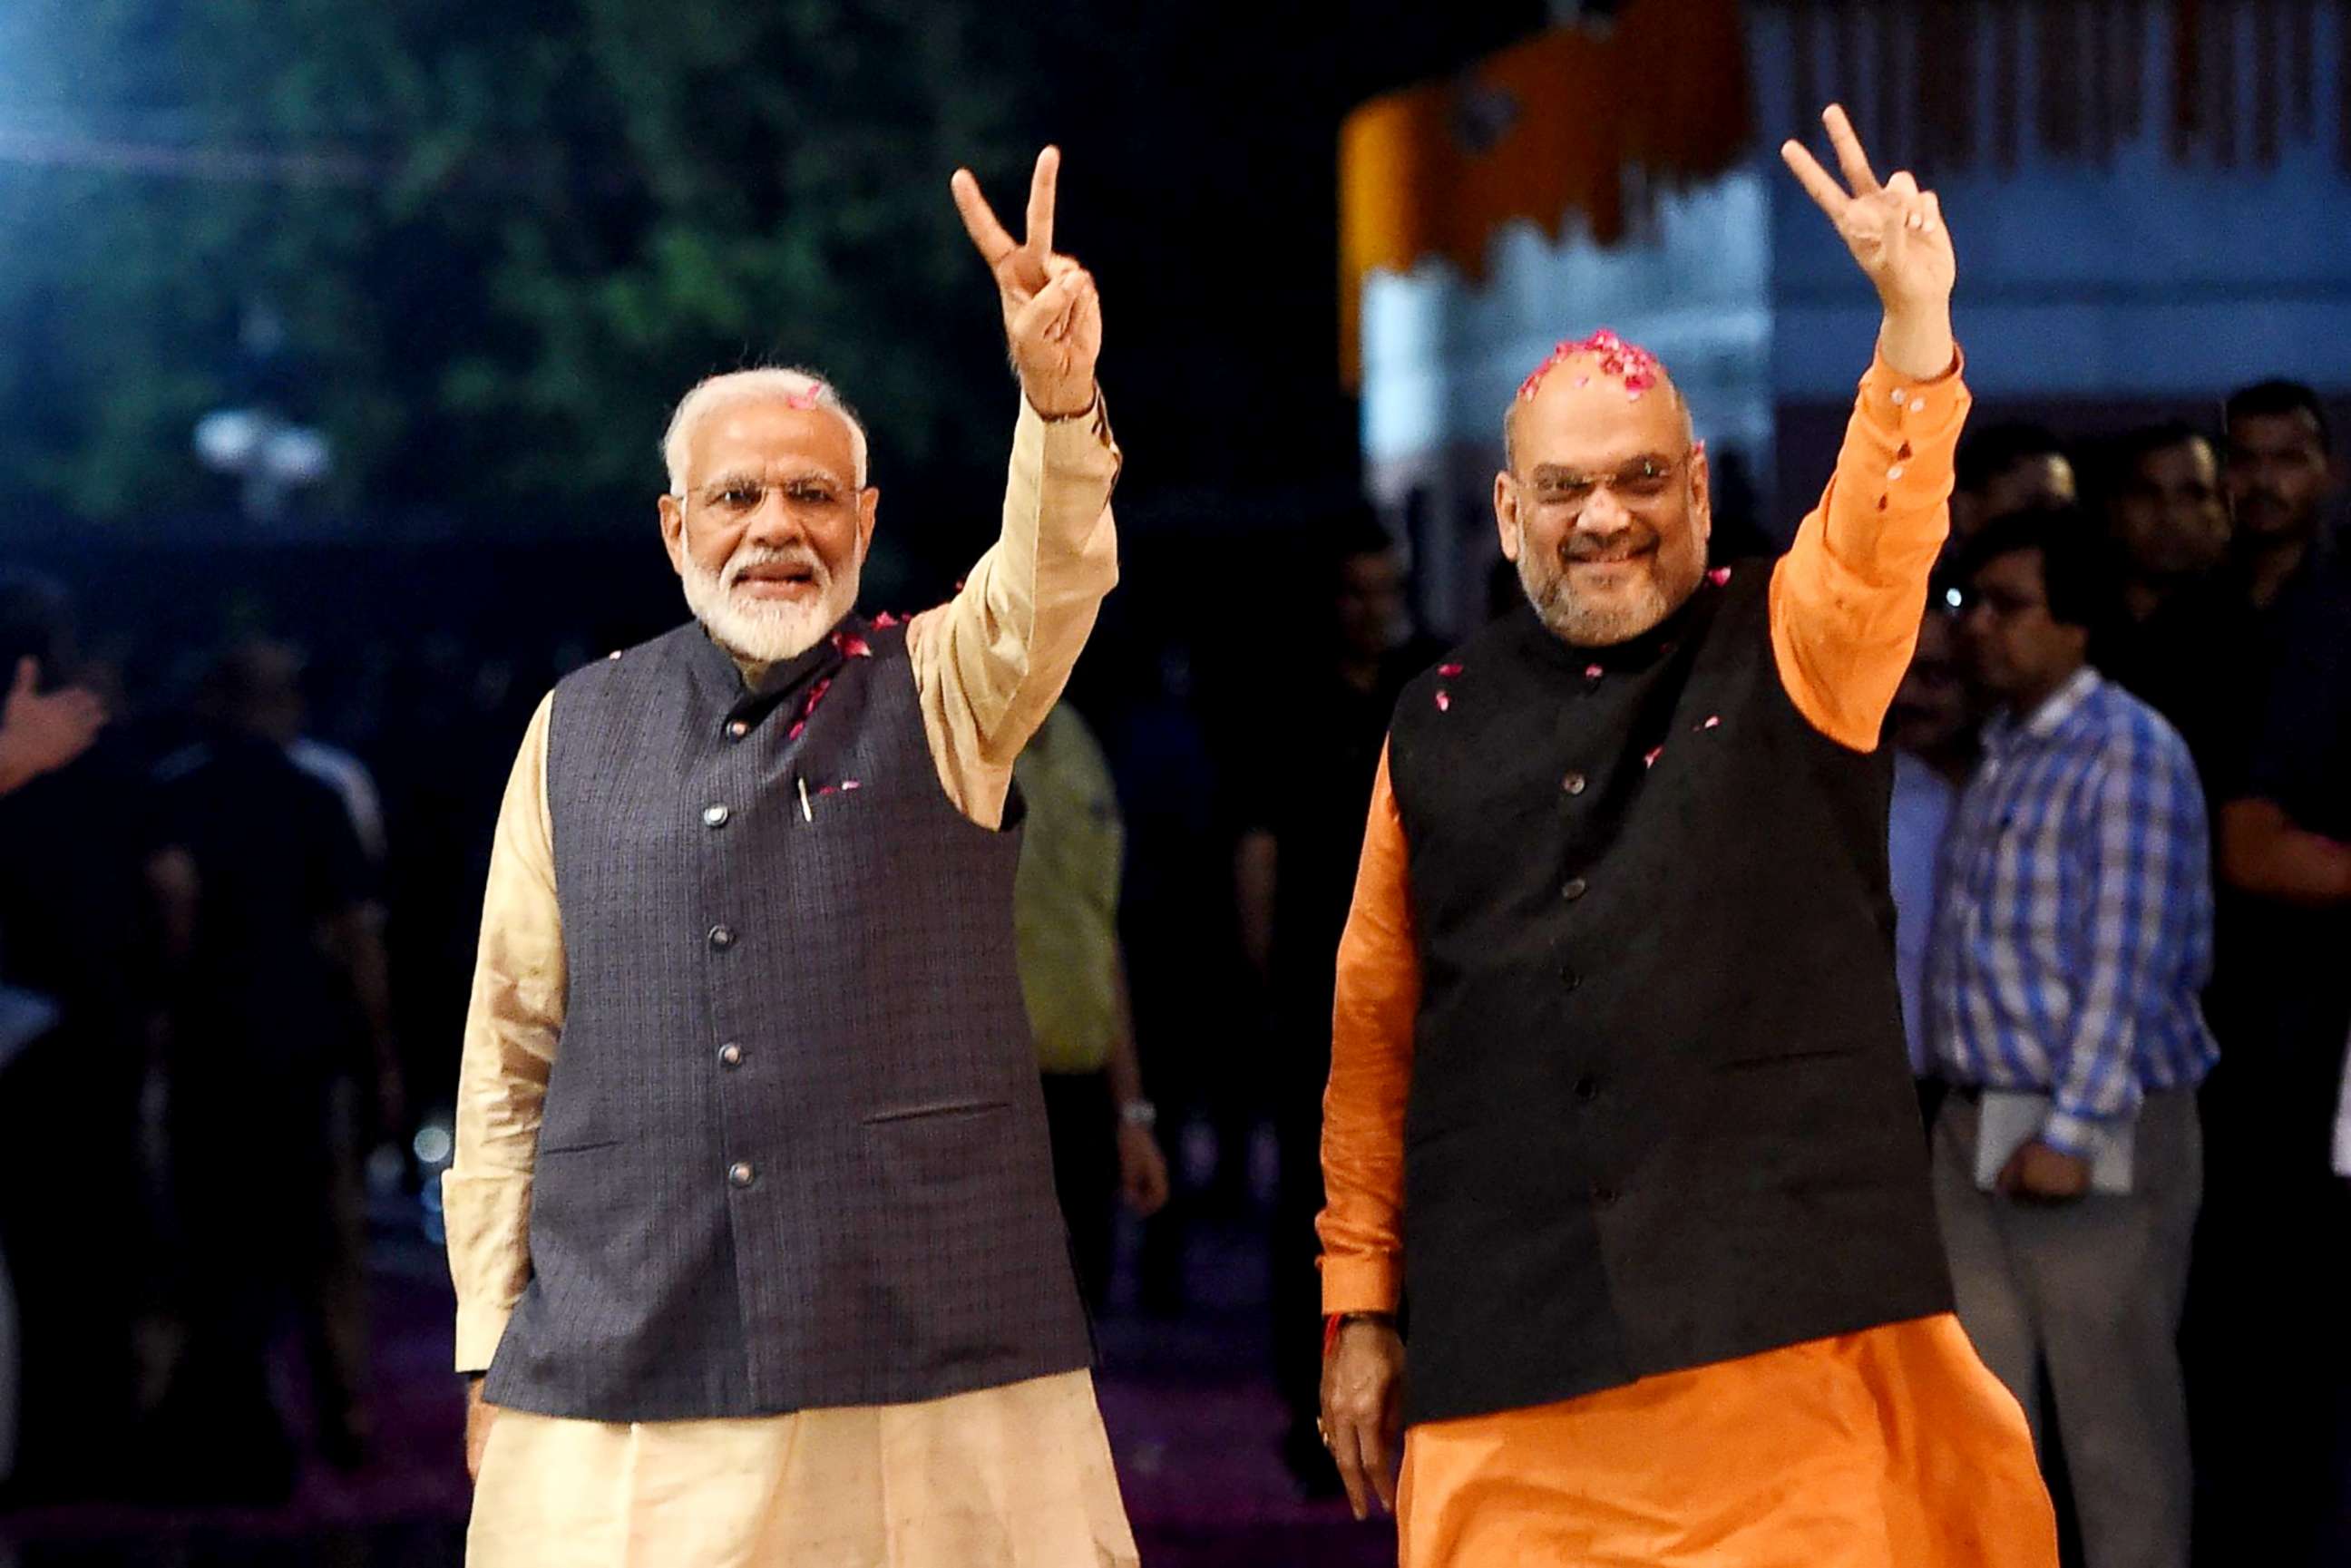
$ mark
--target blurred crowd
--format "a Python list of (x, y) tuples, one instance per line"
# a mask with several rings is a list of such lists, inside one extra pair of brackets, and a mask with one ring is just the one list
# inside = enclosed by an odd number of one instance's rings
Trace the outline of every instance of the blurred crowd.
[(1905, 1002), (1961, 1318), (1986, 1360), (2021, 1398), (2066, 1488), (2090, 1562), (2187, 1562), (2191, 1529), (2198, 1561), (2344, 1562), (2347, 1386), (2335, 1260), (2351, 1232), (2351, 1145), (2336, 1130), (2351, 1012), (2351, 582), (2334, 517), (2340, 475), (2325, 404), (2310, 388), (2273, 381), (2235, 391), (2212, 428), (2166, 423), (2079, 448), (2037, 427), (1991, 425), (1962, 444), (1952, 545), (1888, 728), (1896, 755), (1889, 846)]
[[(2347, 1374), (2332, 1261), (2351, 1231), (2351, 1132), (2336, 1134), (2351, 1005), (2351, 569), (2335, 542), (2339, 465), (2323, 400), (2273, 382), (2234, 392), (2211, 427), (2170, 423), (2080, 446), (2039, 427), (1990, 424), (1964, 443), (1949, 551), (1889, 726), (1896, 955), (1962, 1321), (2034, 1417), (2094, 1561), (2135, 1561), (2194, 1528), (2210, 1562), (2248, 1540), (2340, 1552)], [(0, 581), (0, 1471), (12, 1501), (130, 1494), (260, 1500), (286, 1496), (305, 1451), (348, 1468), (370, 1453), (364, 1163), (378, 1149), (379, 1181), (420, 1195), (416, 1137), (450, 1095), (496, 795), (532, 705), (557, 675), (604, 650), (565, 630), (402, 636), (397, 629), (192, 642), (114, 624), (81, 637), (70, 596), (43, 577)], [(1116, 1197), (1144, 1217), (1127, 1305), (1184, 1312), (1187, 1240), (1203, 1223), (1246, 1225), (1266, 1237), (1274, 1376), (1292, 1416), (1274, 1442), (1304, 1490), (1337, 1488), (1317, 1436), (1319, 1135), (1333, 970), (1374, 774), (1396, 692), (1439, 652), (1414, 624), (1409, 560), (1368, 508), (1305, 529), (1301, 597), (1262, 659), (1215, 628), (1109, 626), (1019, 773), (1030, 813), (1019, 920), (1062, 1191), (1088, 1297), (1110, 1301)], [(1524, 609), (1505, 570), (1493, 612)]]

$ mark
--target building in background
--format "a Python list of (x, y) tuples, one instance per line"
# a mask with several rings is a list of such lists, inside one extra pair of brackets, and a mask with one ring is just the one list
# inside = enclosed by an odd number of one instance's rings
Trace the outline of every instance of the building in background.
[(1489, 496), (1508, 397), (1554, 341), (1608, 324), (1672, 363), (1715, 460), (1726, 523), (1784, 538), (1828, 471), (1877, 306), (1853, 288), (1843, 253), (1778, 167), (1775, 147), (1790, 134), (1818, 140), (1817, 109), (1842, 100), (1874, 152), (1938, 189), (1963, 251), (1962, 329), (1980, 422), (2027, 415), (2091, 435), (2181, 413), (2213, 423), (2223, 391), (2273, 374), (2351, 393), (2351, 18), (2324, 0), (2223, 5), (2193, 0), (2053, 0), (2039, 5), (1896, 0), (1869, 6), (1785, 0), (1745, 5), (1625, 0), (1611, 16), (1573, 23), (1492, 56), (1454, 78), (1372, 100), (1349, 120), (1342, 141), (1342, 309), (1358, 352), (1366, 484), (1420, 554), (1425, 610), (1435, 625), (1458, 631), (1476, 614), (1495, 544)]

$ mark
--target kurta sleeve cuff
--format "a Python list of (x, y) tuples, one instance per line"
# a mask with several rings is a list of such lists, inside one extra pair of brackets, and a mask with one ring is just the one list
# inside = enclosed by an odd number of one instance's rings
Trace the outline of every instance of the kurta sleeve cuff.
[(1401, 1260), (1393, 1256), (1323, 1255), (1321, 1259), (1323, 1312), (1328, 1315), (1353, 1312), (1395, 1312), (1401, 1296)]
[[(1955, 445), (1972, 398), (1964, 380), (1965, 355), (1956, 344), (1951, 364), (1938, 376), (1922, 382), (1901, 374), (1878, 351), (1858, 389), (1857, 408), (1869, 427), (1886, 435), (1897, 449), (1905, 441), (1917, 447)], [(1950, 476), (1947, 469), (1936, 476), (1947, 486)]]
[(455, 1348), (455, 1371), (467, 1374), (486, 1371), (491, 1364), (513, 1310), (529, 1279), (528, 1221), (531, 1179), (527, 1176), (504, 1173), (478, 1176), (451, 1170), (442, 1176), (443, 1211), (456, 1305)]
[(1015, 435), (1016, 447), (1031, 441), (1041, 454), (1043, 471), (1059, 479), (1097, 479), (1102, 484), (1102, 503), (1106, 504), (1123, 464), (1123, 455), (1111, 431), (1103, 396), (1098, 388), (1092, 407), (1084, 413), (1060, 418), (1044, 417), (1023, 396)]

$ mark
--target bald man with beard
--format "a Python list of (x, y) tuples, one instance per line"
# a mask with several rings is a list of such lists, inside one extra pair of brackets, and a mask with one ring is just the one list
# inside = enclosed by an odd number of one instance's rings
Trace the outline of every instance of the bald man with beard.
[(1879, 183), (1841, 110), (1825, 115), (1844, 184), (1792, 142), (1786, 156), (1878, 291), (1886, 316), (1833, 482), (1781, 563), (1708, 568), (1709, 467), (1678, 391), (1653, 356), (1607, 332), (1559, 347), (1510, 406), (1494, 510), (1528, 602), (1405, 689), (1387, 737), (1339, 969), (1323, 1145), (1324, 1432), (1359, 1514), (1374, 1500), (1395, 1509), (1407, 1568), (1600, 1563), (1801, 1568), (2039, 1568), (2055, 1563), (2054, 1527), (2022, 1411), (1971, 1349), (1953, 1310), (1899, 1018), (1886, 855), (1889, 763), (1878, 730), (1908, 660), (1946, 522), (1954, 448), (1968, 404), (1949, 317), (1955, 261), (1936, 200), (1905, 172)]

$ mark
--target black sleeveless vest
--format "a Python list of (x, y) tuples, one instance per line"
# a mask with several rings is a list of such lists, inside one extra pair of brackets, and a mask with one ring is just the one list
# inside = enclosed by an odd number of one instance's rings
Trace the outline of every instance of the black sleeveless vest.
[(1391, 732), (1391, 776), (1405, 836), (1423, 988), (1407, 1116), (1404, 1224), (1410, 1354), (1408, 1419), (1436, 1419), (1546, 1403), (1661, 1374), (1949, 1309), (1951, 1301), (1899, 1019), (1886, 856), (1889, 762), (1832, 742), (1805, 721), (1779, 681), (1769, 634), (1765, 562), (1710, 581), (1655, 632), (1614, 649), (1571, 648), (1524, 608), (1474, 638), (1403, 695)]
[(1033, 1050), (1015, 967), (1010, 893), (1019, 836), (975, 826), (944, 795), (925, 737), (903, 631), (854, 622), (747, 692), (727, 656), (692, 624), (563, 681), (552, 703), (547, 782), (569, 984), (566, 1017), (545, 1103), (530, 1220), (531, 1281), (505, 1333), (485, 1390), (492, 1403), (603, 1422), (731, 1416), (927, 1399), (1085, 1366), (1092, 1353), (1055, 1197)]

